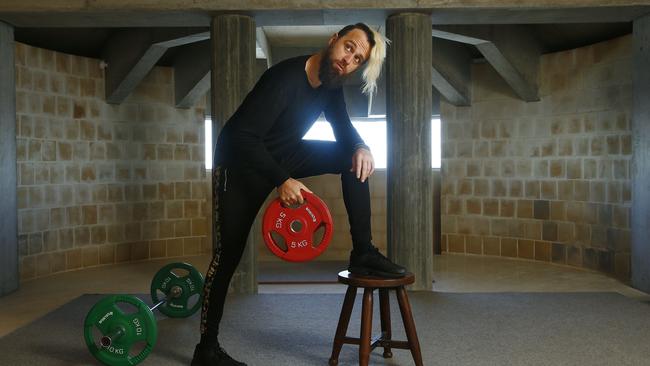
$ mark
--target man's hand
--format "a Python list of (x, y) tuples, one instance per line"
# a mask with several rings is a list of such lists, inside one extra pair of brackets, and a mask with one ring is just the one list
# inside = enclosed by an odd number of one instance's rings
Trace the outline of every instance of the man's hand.
[(356, 172), (356, 176), (361, 182), (365, 182), (368, 177), (374, 173), (375, 167), (374, 159), (371, 152), (367, 149), (363, 148), (358, 148), (355, 152), (352, 158), (352, 167), (349, 172)]
[(300, 191), (303, 190), (312, 193), (314, 193), (299, 181), (292, 178), (288, 178), (284, 183), (280, 185), (277, 189), (281, 202), (286, 206), (297, 204), (302, 204), (304, 200)]

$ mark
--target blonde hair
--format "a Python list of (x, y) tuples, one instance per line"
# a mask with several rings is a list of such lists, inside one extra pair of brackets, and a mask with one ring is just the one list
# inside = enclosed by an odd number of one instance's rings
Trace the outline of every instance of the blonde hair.
[(374, 37), (374, 45), (370, 51), (370, 55), (366, 63), (366, 66), (362, 74), (363, 83), (362, 88), (362, 92), (370, 97), (377, 90), (377, 81), (381, 73), (386, 54), (386, 47), (390, 44), (390, 40), (386, 38), (377, 31), (371, 28), (370, 29)]

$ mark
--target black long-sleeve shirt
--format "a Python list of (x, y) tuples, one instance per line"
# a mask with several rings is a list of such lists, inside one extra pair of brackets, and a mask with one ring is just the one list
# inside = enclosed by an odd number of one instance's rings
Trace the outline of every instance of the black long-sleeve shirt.
[(266, 70), (252, 90), (225, 125), (218, 138), (215, 159), (216, 165), (231, 166), (245, 166), (258, 171), (276, 186), (280, 185), (291, 176), (278, 164), (283, 155), (289, 153), (296, 148), (305, 134), (323, 111), (332, 127), (337, 143), (352, 156), (355, 148), (365, 143), (352, 125), (347, 112), (342, 88), (328, 89), (322, 86), (314, 89), (309, 83), (305, 69), (306, 60), (311, 56), (306, 55), (292, 58), (281, 62)]

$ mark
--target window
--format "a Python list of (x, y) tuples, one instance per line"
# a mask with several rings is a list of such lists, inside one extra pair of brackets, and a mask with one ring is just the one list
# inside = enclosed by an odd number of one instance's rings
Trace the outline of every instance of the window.
[[(357, 129), (358, 133), (371, 148), (377, 169), (385, 169), (387, 166), (387, 145), (386, 124), (385, 115), (378, 118), (357, 119), (352, 121), (353, 126)], [(432, 158), (432, 168), (437, 169), (441, 168), (441, 124), (439, 118), (432, 118), (431, 134)], [(335, 141), (334, 135), (330, 125), (326, 120), (319, 119), (305, 135), (302, 139), (311, 140), (316, 140)]]
[[(352, 121), (353, 125), (367, 144), (368, 144), (372, 151), (377, 169), (385, 169), (387, 165), (387, 147), (386, 124), (385, 116), (376, 116), (371, 118), (357, 119)], [(439, 117), (432, 118), (431, 124), (432, 168), (437, 169), (441, 168), (441, 122)], [(304, 135), (303, 139), (308, 140), (316, 140), (335, 141), (334, 135), (331, 127), (329, 123), (323, 119), (319, 119), (314, 124), (310, 130)], [(205, 163), (206, 169), (212, 169), (212, 123), (210, 118), (206, 116), (205, 123)]]
[(205, 139), (205, 170), (212, 170), (212, 161), (213, 157), (212, 150), (212, 122), (210, 117), (206, 116), (204, 123)]

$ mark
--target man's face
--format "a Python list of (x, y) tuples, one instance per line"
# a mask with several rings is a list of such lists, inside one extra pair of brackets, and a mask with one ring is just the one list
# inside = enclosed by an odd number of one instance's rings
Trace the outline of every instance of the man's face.
[(366, 61), (370, 53), (370, 46), (365, 32), (359, 29), (353, 29), (343, 36), (339, 38), (336, 34), (330, 39), (328, 47), (325, 51), (321, 61), (319, 76), (321, 80), (326, 87), (338, 87), (342, 85), (346, 78), (361, 67)]

